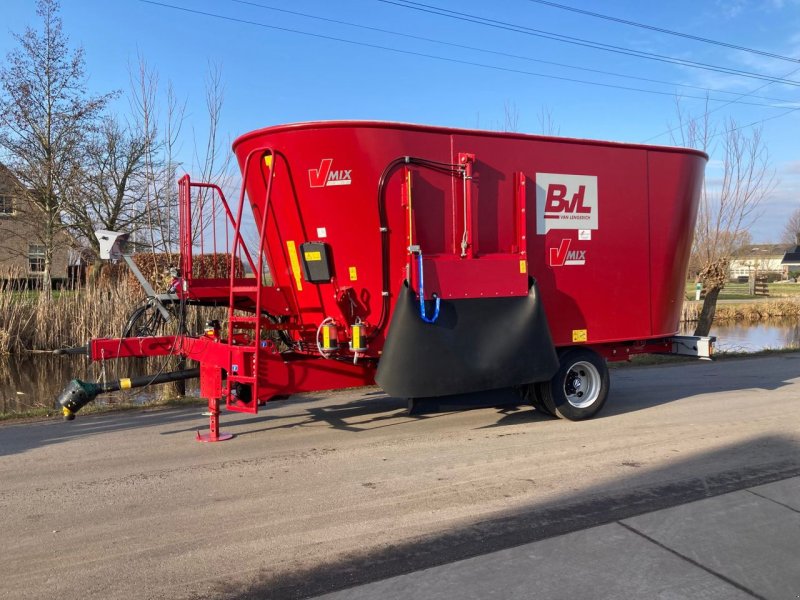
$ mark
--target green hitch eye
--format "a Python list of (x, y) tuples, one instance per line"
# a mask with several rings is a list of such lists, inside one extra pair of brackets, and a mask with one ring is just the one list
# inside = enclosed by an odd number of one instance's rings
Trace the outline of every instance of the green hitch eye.
[(103, 391), (102, 386), (96, 384), (84, 382), (77, 379), (73, 379), (67, 385), (58, 397), (57, 401), (62, 408), (62, 414), (66, 420), (73, 420), (77, 412), (84, 406), (96, 398), (96, 396)]

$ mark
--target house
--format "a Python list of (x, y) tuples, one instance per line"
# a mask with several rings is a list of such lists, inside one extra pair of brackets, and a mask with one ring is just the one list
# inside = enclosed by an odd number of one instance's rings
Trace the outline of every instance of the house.
[(785, 253), (790, 248), (783, 244), (751, 244), (739, 248), (730, 263), (729, 272), (731, 280), (749, 278), (756, 275), (783, 280), (788, 279), (789, 273), (788, 266), (781, 264)]
[[(0, 280), (11, 280), (31, 286), (36, 286), (41, 280), (44, 270), (45, 250), (37, 224), (41, 219), (41, 211), (27, 199), (24, 187), (8, 168), (0, 163)], [(77, 244), (65, 233), (60, 235), (54, 253), (51, 270), (51, 275), (55, 286), (75, 284), (75, 279), (81, 277), (83, 259), (80, 252), (73, 249)]]

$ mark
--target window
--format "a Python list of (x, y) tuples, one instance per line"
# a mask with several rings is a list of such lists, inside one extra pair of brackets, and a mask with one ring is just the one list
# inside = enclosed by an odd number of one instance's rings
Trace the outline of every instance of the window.
[(45, 245), (29, 244), (28, 260), (29, 262), (29, 271), (32, 273), (40, 273), (44, 272), (45, 260)]
[(6, 195), (0, 194), (0, 217), (7, 215), (14, 215), (14, 204), (13, 197)]

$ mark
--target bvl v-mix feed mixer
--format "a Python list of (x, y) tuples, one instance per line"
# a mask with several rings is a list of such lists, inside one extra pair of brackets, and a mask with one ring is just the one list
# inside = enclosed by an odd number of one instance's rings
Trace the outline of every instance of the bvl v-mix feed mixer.
[[(575, 421), (595, 415), (605, 403), (609, 388), (607, 361), (625, 360), (638, 353), (676, 353), (709, 357), (712, 339), (676, 336), (706, 155), (696, 150), (378, 122), (313, 122), (265, 128), (239, 137), (233, 146), (244, 179), (237, 205), (229, 206), (219, 187), (180, 179), (180, 272), (171, 298), (176, 304), (227, 305), (226, 326), (210, 323), (204, 332), (92, 340), (86, 348), (91, 359), (174, 354), (199, 362), (199, 369), (179, 372), (172, 377), (200, 376), (201, 394), (209, 400), (210, 432), (200, 439), (219, 441), (219, 409), (222, 399), (229, 410), (255, 413), (263, 402), (291, 393), (378, 384), (390, 395), (408, 398), (437, 396), (520, 385), (538, 409)], [(67, 419), (101, 391), (147, 383), (141, 378), (102, 386), (73, 381), (59, 399)], [(197, 255), (225, 266), (228, 276), (205, 276)]]

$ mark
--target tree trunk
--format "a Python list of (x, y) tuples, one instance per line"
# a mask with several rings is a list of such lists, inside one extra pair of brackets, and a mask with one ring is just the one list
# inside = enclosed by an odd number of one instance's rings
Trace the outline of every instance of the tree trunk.
[(42, 276), (42, 282), (41, 297), (46, 300), (50, 300), (52, 297), (52, 252), (48, 247), (45, 251), (45, 255), (44, 266)]
[(102, 272), (105, 264), (103, 260), (96, 256), (94, 259), (90, 269), (89, 270), (89, 275), (87, 283), (91, 286), (96, 286), (99, 282), (101, 278)]
[(721, 287), (712, 287), (707, 290), (702, 309), (698, 318), (698, 322), (694, 334), (696, 336), (708, 336), (712, 325), (716, 309), (716, 305), (719, 294), (721, 291)]
[[(161, 389), (160, 400), (165, 401), (184, 397), (186, 393), (186, 384), (185, 380), (171, 382), (163, 385)], [(174, 370), (182, 370), (186, 369), (186, 361), (184, 358), (180, 357)]]

